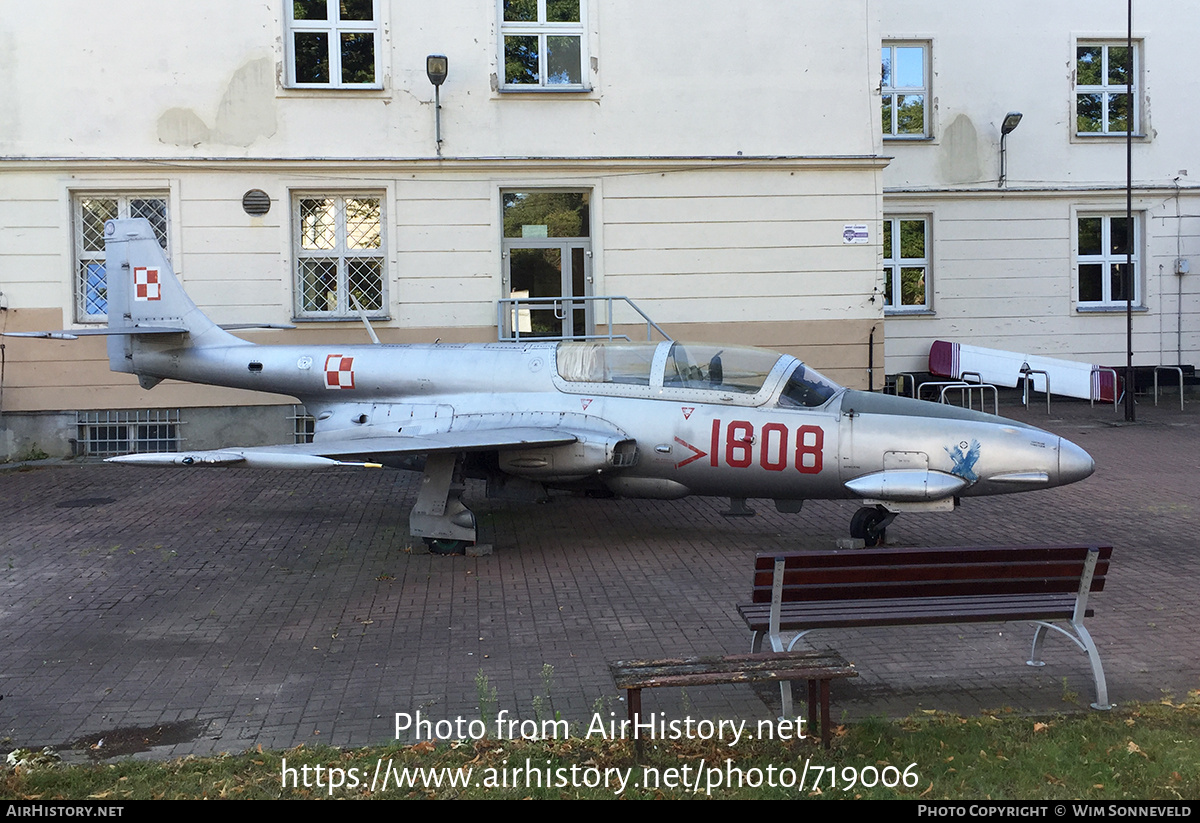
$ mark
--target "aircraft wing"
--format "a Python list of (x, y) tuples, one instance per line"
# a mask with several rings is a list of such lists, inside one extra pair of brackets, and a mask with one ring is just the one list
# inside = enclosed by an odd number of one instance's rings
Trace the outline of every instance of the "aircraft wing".
[(530, 427), (517, 427), (439, 432), (410, 436), (377, 434), (351, 438), (327, 438), (312, 443), (157, 454), (135, 454), (109, 458), (108, 462), (148, 465), (240, 465), (248, 467), (282, 469), (320, 468), (336, 465), (378, 465), (389, 458), (444, 452), (470, 452), (538, 445), (547, 446), (571, 443), (586, 435), (561, 429)]

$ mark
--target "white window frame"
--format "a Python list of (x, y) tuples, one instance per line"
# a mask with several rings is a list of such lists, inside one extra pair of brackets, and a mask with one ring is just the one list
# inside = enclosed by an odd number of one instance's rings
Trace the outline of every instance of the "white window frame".
[[(932, 312), (932, 263), (932, 249), (931, 216), (927, 214), (888, 214), (883, 217), (884, 224), (890, 225), (891, 248), (884, 247), (882, 265), (885, 281), (884, 293), (885, 297), (884, 309), (885, 315), (927, 314)], [(893, 298), (902, 293), (903, 269), (922, 268), (924, 281), (923, 303), (906, 305), (889, 303), (886, 297), (889, 283)], [(900, 256), (900, 223), (904, 221), (921, 221), (924, 226), (924, 256), (917, 258)], [(886, 228), (881, 227), (881, 244), (887, 235)]]
[(107, 323), (108, 314), (93, 309), (94, 299), (88, 299), (93, 290), (103, 289), (107, 293), (107, 272), (102, 273), (103, 285), (96, 284), (94, 266), (103, 266), (105, 259), (103, 236), (103, 221), (89, 230), (83, 211), (84, 203), (92, 201), (114, 201), (116, 213), (111, 216), (118, 219), (145, 216), (146, 212), (137, 208), (137, 201), (161, 201), (163, 221), (158, 239), (165, 253), (169, 256), (171, 199), (170, 192), (165, 190), (131, 191), (105, 190), (93, 191), (71, 191), (73, 259), (73, 276), (74, 314), (76, 323)]
[[(928, 140), (932, 134), (931, 117), (931, 83), (932, 65), (931, 58), (932, 50), (930, 41), (910, 40), (886, 40), (881, 43), (880, 106), (882, 116), (884, 98), (890, 95), (891, 99), (889, 122), (882, 122), (882, 132), (885, 140)], [(919, 86), (895, 86), (896, 48), (920, 48), (922, 52), (922, 76), (923, 84)], [(899, 112), (896, 99), (901, 95), (921, 95), (923, 102), (922, 111), (923, 119), (921, 133), (898, 133)], [(885, 83), (882, 71), (883, 53), (886, 49), (889, 54), (891, 73), (889, 82)]]
[[(382, 54), (383, 48), (380, 0), (371, 0), (372, 10), (372, 20), (366, 21), (340, 19), (340, 5), (338, 0), (326, 0), (326, 20), (295, 20), (294, 4), (289, 0), (284, 3), (285, 34), (286, 83), (289, 88), (304, 89), (383, 89), (382, 74)], [(342, 81), (342, 35), (369, 34), (373, 37), (374, 79), (367, 84)], [(297, 76), (297, 52), (295, 44), (297, 34), (324, 34), (328, 37), (326, 59), (329, 75), (328, 82), (301, 82)]]
[[(538, 18), (536, 22), (513, 22), (504, 20), (505, 0), (497, 0), (498, 40), (498, 66), (499, 90), (505, 92), (591, 92), (588, 26), (588, 0), (580, 0), (579, 22), (547, 22), (547, 0), (536, 0)], [(529, 36), (538, 38), (538, 64), (539, 74), (537, 83), (507, 83), (506, 58), (506, 38), (511, 36)], [(554, 83), (548, 75), (549, 52), (546, 38), (555, 36), (574, 37), (578, 38), (580, 54), (580, 83)]]
[[(1112, 252), (1111, 227), (1113, 220), (1124, 220), (1127, 214), (1123, 211), (1118, 213), (1080, 209), (1074, 214), (1072, 224), (1073, 228), (1075, 257), (1073, 269), (1074, 289), (1077, 311), (1103, 311), (1124, 310), (1127, 301), (1122, 297), (1114, 299), (1112, 293), (1111, 266), (1125, 264), (1128, 256), (1123, 252)], [(1143, 309), (1142, 300), (1142, 239), (1144, 235), (1142, 213), (1134, 210), (1132, 218), (1133, 229), (1132, 248), (1132, 280), (1133, 286), (1132, 305), (1136, 308)], [(1080, 249), (1079, 223), (1082, 219), (1101, 219), (1101, 244), (1099, 254), (1083, 254)], [(1084, 301), (1080, 268), (1085, 265), (1101, 265), (1101, 299)]]
[[(293, 257), (292, 276), (294, 287), (294, 319), (300, 321), (327, 320), (331, 321), (358, 320), (360, 316), (349, 298), (351, 269), (356, 261), (377, 260), (379, 268), (380, 303), (378, 307), (362, 306), (369, 319), (389, 320), (388, 273), (388, 226), (386, 212), (388, 197), (385, 190), (337, 191), (292, 191), (292, 239)], [(379, 205), (379, 248), (354, 248), (347, 241), (346, 200), (367, 199), (377, 200)], [(324, 199), (334, 201), (334, 242), (332, 248), (324, 249), (305, 248), (302, 238), (303, 230), (301, 214), (302, 201)], [(305, 307), (305, 262), (323, 259), (335, 263), (336, 275), (334, 309), (326, 310)]]
[[(1126, 48), (1128, 40), (1108, 40), (1100, 38), (1078, 39), (1075, 45), (1073, 66), (1075, 81), (1072, 110), (1072, 129), (1074, 136), (1084, 140), (1104, 137), (1125, 136), (1126, 130), (1109, 130), (1109, 119), (1110, 103), (1113, 96), (1127, 94), (1127, 84), (1113, 85), (1108, 83), (1109, 49), (1114, 48)], [(1133, 42), (1132, 91), (1131, 125), (1134, 136), (1142, 136), (1141, 118), (1142, 106), (1140, 102), (1142, 91), (1141, 72), (1142, 56), (1142, 42), (1136, 38)], [(1078, 72), (1079, 48), (1101, 47), (1101, 85), (1083, 85), (1079, 83)], [(1101, 115), (1102, 129), (1098, 131), (1081, 131), (1079, 127), (1079, 100), (1082, 95), (1097, 94), (1101, 96)]]

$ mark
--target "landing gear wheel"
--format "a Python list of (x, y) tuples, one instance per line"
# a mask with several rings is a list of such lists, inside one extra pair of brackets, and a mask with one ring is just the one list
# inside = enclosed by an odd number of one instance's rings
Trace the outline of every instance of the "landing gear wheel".
[(851, 537), (863, 539), (865, 547), (875, 547), (886, 540), (886, 525), (892, 519), (887, 511), (876, 507), (862, 507), (856, 511), (852, 518), (850, 526)]
[(438, 538), (424, 537), (424, 541), (432, 554), (447, 555), (451, 555), (464, 554), (467, 546), (469, 545), (468, 541), (443, 538)]

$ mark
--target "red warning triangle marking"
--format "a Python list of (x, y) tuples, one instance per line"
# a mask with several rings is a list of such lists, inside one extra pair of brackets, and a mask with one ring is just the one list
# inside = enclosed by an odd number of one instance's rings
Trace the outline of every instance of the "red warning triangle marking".
[(582, 407), (585, 411), (593, 401), (593, 398), (586, 398), (581, 400)]
[(681, 407), (685, 420), (690, 418), (690, 416), (694, 411), (696, 407), (690, 407), (684, 406)]

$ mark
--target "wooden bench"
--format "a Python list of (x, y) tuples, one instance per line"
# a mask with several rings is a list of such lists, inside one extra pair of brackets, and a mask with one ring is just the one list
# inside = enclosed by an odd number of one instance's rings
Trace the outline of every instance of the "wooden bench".
[[(790, 690), (790, 680), (808, 680), (808, 731), (815, 731), (818, 701), (820, 706), (819, 728), (823, 745), (827, 750), (830, 746), (831, 729), (829, 703), (829, 681), (836, 678), (855, 677), (857, 673), (850, 664), (832, 651), (777, 652), (744, 655), (650, 660), (628, 660), (609, 663), (616, 687), (627, 690), (628, 719), (635, 724), (641, 716), (641, 689), (648, 688), (779, 681)], [(634, 740), (638, 754), (642, 753), (642, 740), (640, 736)], [(790, 700), (783, 717), (790, 720)]]
[[(754, 634), (752, 651), (760, 651), (766, 638), (774, 651), (790, 650), (800, 638), (817, 629), (986, 622), (1028, 621), (1036, 625), (1029, 666), (1042, 666), (1041, 645), (1048, 630), (1060, 631), (1088, 655), (1098, 697), (1092, 708), (1111, 709), (1099, 653), (1082, 620), (1094, 612), (1088, 605), (1088, 593), (1103, 590), (1112, 550), (1110, 546), (1060, 546), (877, 549), (758, 554), (756, 560), (752, 602), (738, 608)], [(784, 633), (795, 635), (785, 645)]]

